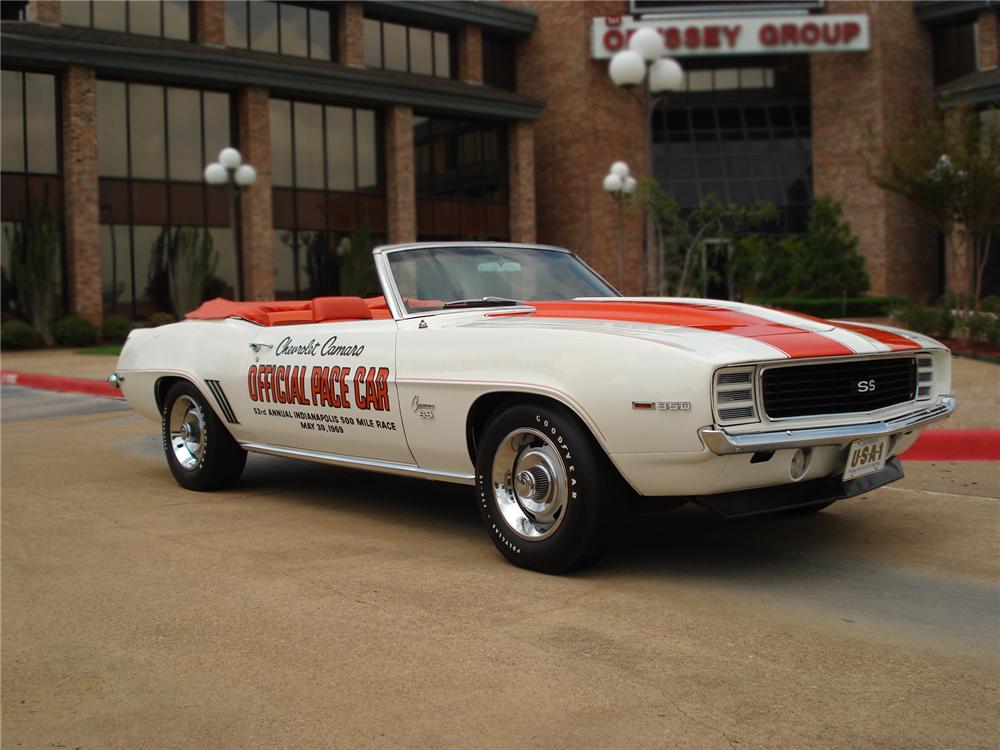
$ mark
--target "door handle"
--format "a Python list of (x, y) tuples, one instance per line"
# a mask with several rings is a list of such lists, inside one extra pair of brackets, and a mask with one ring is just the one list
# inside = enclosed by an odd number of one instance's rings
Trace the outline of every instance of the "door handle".
[(250, 343), (249, 345), (251, 349), (254, 353), (258, 353), (264, 348), (268, 349), (273, 348), (273, 345), (264, 343)]

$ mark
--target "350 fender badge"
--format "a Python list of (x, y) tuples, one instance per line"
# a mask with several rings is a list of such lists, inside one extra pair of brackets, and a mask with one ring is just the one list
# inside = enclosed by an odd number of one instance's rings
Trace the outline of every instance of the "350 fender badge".
[(632, 408), (636, 410), (663, 411), (690, 411), (692, 407), (691, 401), (632, 401)]
[(434, 418), (435, 404), (421, 403), (418, 396), (414, 396), (412, 403), (412, 409), (421, 419), (430, 420)]

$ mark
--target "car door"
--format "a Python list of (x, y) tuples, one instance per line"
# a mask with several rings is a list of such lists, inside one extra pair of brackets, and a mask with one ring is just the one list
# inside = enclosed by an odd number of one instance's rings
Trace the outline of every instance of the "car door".
[(259, 327), (249, 342), (244, 371), (252, 421), (249, 427), (256, 440), (264, 444), (410, 464), (414, 461), (406, 443), (398, 402), (395, 359), (396, 322), (390, 320), (365, 320)]

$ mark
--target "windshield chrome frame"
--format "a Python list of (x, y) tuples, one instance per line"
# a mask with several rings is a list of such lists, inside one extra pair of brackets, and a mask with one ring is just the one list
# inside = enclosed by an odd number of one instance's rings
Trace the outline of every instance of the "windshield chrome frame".
[(372, 251), (377, 275), (390, 312), (394, 320), (402, 320), (446, 313), (458, 313), (481, 309), (492, 311), (525, 309), (526, 305), (522, 303), (510, 305), (492, 305), (488, 308), (456, 308), (433, 310), (409, 313), (397, 288), (388, 259), (389, 254), (417, 249), (469, 247), (531, 249), (563, 253), (573, 257), (605, 284), (618, 296), (623, 294), (578, 256), (565, 248), (546, 245), (521, 243), (487, 242), (428, 242), (378, 246)]

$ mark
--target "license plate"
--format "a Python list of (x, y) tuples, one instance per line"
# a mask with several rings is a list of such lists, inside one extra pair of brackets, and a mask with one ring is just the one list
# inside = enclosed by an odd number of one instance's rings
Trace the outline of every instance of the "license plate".
[(888, 457), (888, 451), (889, 437), (878, 437), (854, 441), (850, 446), (843, 476), (844, 481), (852, 479), (882, 470)]

